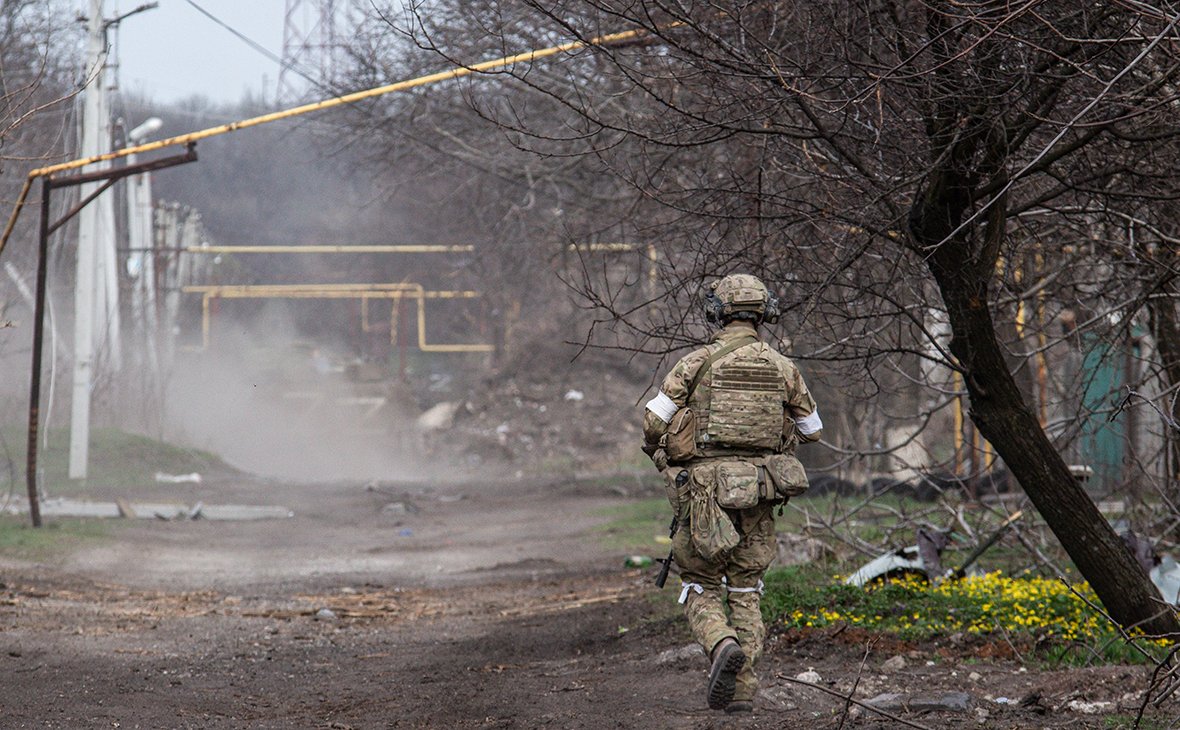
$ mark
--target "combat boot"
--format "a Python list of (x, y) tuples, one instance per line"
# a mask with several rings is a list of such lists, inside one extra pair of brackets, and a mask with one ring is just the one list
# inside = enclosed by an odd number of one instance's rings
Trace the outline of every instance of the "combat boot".
[(718, 710), (727, 708), (731, 703), (736, 689), (736, 676), (746, 661), (746, 657), (737, 641), (732, 638), (725, 638), (714, 647), (712, 654), (712, 662), (707, 685), (707, 702), (710, 709)]
[(754, 708), (752, 700), (733, 700), (725, 708), (725, 712), (729, 714), (752, 713)]

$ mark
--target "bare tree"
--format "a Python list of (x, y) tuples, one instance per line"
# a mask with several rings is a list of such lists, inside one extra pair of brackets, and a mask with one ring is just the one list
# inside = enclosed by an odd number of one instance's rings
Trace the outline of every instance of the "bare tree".
[[(634, 287), (646, 276), (633, 265), (647, 260), (646, 248), (629, 236), (630, 228), (616, 223), (633, 200), (629, 190), (620, 190), (615, 178), (554, 146), (552, 154), (538, 155), (518, 133), (488, 124), (488, 120), (507, 116), (527, 125), (580, 124), (580, 117), (556, 101), (537, 96), (508, 75), (476, 78), (438, 87), (426, 87), (354, 109), (349, 119), (357, 147), (365, 151), (387, 192), (401, 235), (426, 242), (474, 244), (477, 250), (464, 264), (462, 275), (478, 277), (502, 371), (536, 358), (550, 363), (568, 348), (563, 334), (581, 313), (568, 306), (554, 307), (554, 301), (567, 302), (560, 279), (586, 263), (615, 283), (614, 296), (633, 300)], [(497, 50), (547, 45), (544, 27), (529, 21), (529, 8), (438, 6), (426, 30), (392, 4), (355, 42), (350, 53), (354, 66), (348, 85), (365, 87), (434, 72), (441, 66), (438, 56), (423, 53), (418, 32), (443, 34), (457, 45), (444, 64), (486, 55), (490, 29), (512, 27), (512, 36), (497, 40)]]
[[(77, 87), (71, 82), (74, 58), (68, 51), (77, 35), (63, 19), (65, 11), (64, 4), (55, 0), (14, 0), (0, 4), (0, 200), (14, 201), (22, 185), (26, 168), (63, 154), (70, 140), (69, 101)], [(11, 266), (12, 277), (24, 277), (26, 287), (30, 285), (36, 255), (34, 245), (14, 245), (4, 252), (3, 261)], [(4, 309), (23, 298), (19, 288), (5, 271), (0, 280), (6, 282), (0, 289), (0, 320), (4, 320)], [(13, 239), (30, 242), (34, 223), (25, 219)], [(9, 342), (18, 337), (19, 328), (4, 337)], [(0, 355), (8, 350), (0, 339)]]
[[(1104, 238), (1119, 215), (1175, 198), (1177, 11), (1171, 4), (1034, 2), (1015, 4), (927, 2), (801, 3), (574, 0), (504, 0), (485, 9), (486, 49), (512, 46), (526, 27), (532, 37), (587, 42), (586, 49), (549, 65), (525, 64), (511, 71), (517, 83), (561, 110), (561, 124), (540, 122), (502, 108), (487, 114), (518, 144), (544, 154), (580, 154), (617, 174), (641, 200), (658, 202), (658, 234), (667, 260), (663, 282), (668, 301), (683, 302), (703, 277), (743, 266), (789, 286), (785, 298), (794, 329), (816, 357), (857, 366), (867, 387), (899, 389), (909, 380), (925, 394), (912, 417), (934, 419), (952, 402), (957, 378), (970, 398), (970, 420), (1004, 460), (1116, 621), (1151, 633), (1175, 634), (1180, 628), (1171, 613), (1158, 611), (1151, 586), (1068, 468), (1060, 452), (1072, 429), (1047, 430), (1036, 400), (1045, 378), (1026, 375), (1032, 357), (1049, 352), (1048, 324), (1030, 325), (1029, 310), (1063, 316), (1072, 304), (1071, 336), (1081, 327), (1111, 335), (1159, 297), (1130, 296), (1141, 277), (1127, 277), (1117, 256), (1129, 250), (1126, 236)], [(613, 331), (631, 331), (641, 349), (658, 351), (691, 338), (694, 321), (666, 315), (684, 307), (616, 306), (610, 294), (590, 281), (583, 293), (602, 310)], [(417, 4), (417, 40), (452, 59), (472, 54), (469, 35), (460, 45), (432, 31), (439, 3)], [(593, 37), (627, 28), (642, 31), (629, 46), (594, 45)], [(1037, 299), (1050, 290), (1076, 299)], [(637, 231), (654, 234), (657, 228), (630, 221)]]

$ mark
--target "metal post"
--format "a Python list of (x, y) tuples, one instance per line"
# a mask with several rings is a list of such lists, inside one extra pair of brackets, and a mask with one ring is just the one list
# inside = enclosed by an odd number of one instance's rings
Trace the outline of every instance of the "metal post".
[(202, 298), (202, 348), (208, 351), (211, 341), (211, 313), (210, 300), (213, 295), (206, 292)]
[(403, 300), (399, 297), (394, 300), (395, 304), (393, 315), (396, 328), (396, 345), (398, 349), (398, 369), (400, 381), (404, 382), (406, 378), (407, 367), (406, 362), (406, 348), (402, 315), (403, 311), (402, 302)]
[[(34, 328), (27, 451), (27, 483), (31, 518), (35, 527), (41, 527), (41, 521), (36, 477), (38, 433), (39, 429), (42, 358), (46, 301), (48, 254), (48, 242), (51, 232), (56, 231), (112, 184), (113, 180), (128, 175), (196, 161), (196, 152), (191, 148), (186, 154), (157, 160), (121, 170), (111, 170), (54, 180), (50, 175), (42, 176), (42, 197), (38, 252), (38, 263), (34, 309)], [(53, 188), (72, 186), (95, 181), (102, 183), (95, 193), (86, 196), (57, 222), (50, 223), (50, 195)]]
[(36, 278), (36, 295), (32, 352), (32, 364), (27, 451), (27, 488), (30, 514), (33, 526), (38, 528), (42, 526), (37, 483), (37, 446), (39, 423), (44, 317), (46, 293), (51, 184), (47, 176), (42, 181), (42, 194), (38, 249), (38, 264)]

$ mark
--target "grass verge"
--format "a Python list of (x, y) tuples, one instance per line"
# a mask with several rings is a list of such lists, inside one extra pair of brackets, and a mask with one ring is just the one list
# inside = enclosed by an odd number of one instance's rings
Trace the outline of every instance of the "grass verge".
[[(211, 453), (179, 447), (149, 438), (112, 429), (94, 429), (91, 433), (87, 486), (141, 487), (154, 483), (156, 471), (174, 474), (191, 473), (229, 472), (234, 470)], [(48, 433), (47, 445), (38, 450), (38, 465), (42, 487), (52, 495), (76, 491), (83, 483), (68, 478), (69, 432), (65, 429), (53, 429)], [(7, 481), (23, 487), (26, 455), (26, 436), (23, 429), (11, 427), (0, 430), (0, 487)]]
[(70, 519), (59, 519), (47, 520), (41, 529), (32, 528), (27, 518), (12, 516), (0, 516), (0, 556), (31, 561), (43, 561), (86, 543), (106, 538), (116, 528), (110, 521)]
[(671, 510), (665, 498), (653, 498), (644, 500), (628, 501), (598, 511), (597, 516), (608, 517), (610, 521), (598, 527), (602, 542), (607, 548), (622, 552), (661, 557), (667, 554), (668, 546), (667, 539)]

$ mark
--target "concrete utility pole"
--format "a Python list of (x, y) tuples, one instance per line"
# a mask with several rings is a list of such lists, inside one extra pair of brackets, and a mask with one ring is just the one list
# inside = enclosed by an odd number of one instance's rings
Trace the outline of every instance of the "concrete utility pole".
[[(100, 194), (80, 211), (75, 294), (75, 355), (72, 392), (69, 467), (68, 474), (71, 479), (85, 479), (87, 475), (91, 395), (99, 353), (105, 353), (113, 370), (120, 367), (119, 275), (115, 233), (114, 203), (111, 195)], [(127, 17), (156, 7), (158, 3), (146, 3), (112, 20), (104, 18), (103, 0), (89, 0), (87, 61), (88, 83), (83, 93), (83, 111), (81, 117), (81, 155), (85, 158), (111, 152), (112, 130), (107, 93), (109, 88), (107, 65), (109, 48), (107, 31)], [(80, 200), (96, 192), (104, 183), (100, 181), (81, 184)], [(108, 170), (110, 163), (94, 165), (93, 171)]]
[[(109, 292), (109, 269), (114, 267), (113, 204), (110, 196), (101, 195), (80, 211), (75, 294), (75, 355), (73, 373), (69, 467), (68, 474), (71, 479), (85, 479), (87, 475), (91, 394), (96, 359), (95, 336), (95, 310), (109, 316), (112, 309), (117, 314), (117, 301), (111, 306), (110, 298), (117, 297), (117, 290)], [(108, 49), (102, 0), (89, 0), (87, 61), (90, 80), (83, 93), (83, 112), (81, 118), (81, 156), (87, 157), (110, 152), (111, 134), (109, 111), (106, 96), (107, 87), (106, 70)], [(101, 183), (82, 184), (79, 191), (82, 199), (93, 193)], [(101, 298), (95, 292), (100, 286)]]

